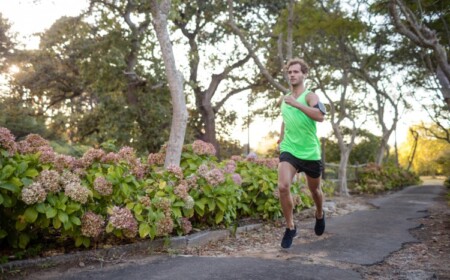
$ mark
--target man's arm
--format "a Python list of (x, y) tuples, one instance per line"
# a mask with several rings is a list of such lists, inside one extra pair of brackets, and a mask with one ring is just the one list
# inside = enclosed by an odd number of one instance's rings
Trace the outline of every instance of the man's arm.
[(297, 101), (290, 95), (285, 97), (284, 102), (285, 100), (285, 103), (296, 108), (300, 110), (312, 119), (318, 122), (322, 122), (324, 119), (324, 114), (319, 108), (313, 107), (315, 106), (319, 103), (319, 99), (317, 95), (314, 93), (309, 93), (306, 100), (309, 106), (306, 106), (302, 104)]

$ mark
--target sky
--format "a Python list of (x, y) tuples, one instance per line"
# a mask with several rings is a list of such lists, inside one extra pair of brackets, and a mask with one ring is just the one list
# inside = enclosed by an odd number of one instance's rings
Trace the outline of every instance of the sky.
[[(27, 48), (33, 49), (38, 47), (39, 41), (33, 34), (37, 32), (42, 32), (49, 28), (56, 20), (62, 16), (75, 16), (88, 6), (87, 0), (0, 0), (0, 11), (9, 21), (12, 25), (11, 30), (18, 33), (18, 38), (24, 45)], [(256, 148), (267, 134), (271, 131), (279, 131), (281, 124), (281, 117), (273, 121), (260, 118), (255, 118), (250, 125), (250, 132), (242, 125), (244, 120), (239, 120), (237, 126), (233, 131), (231, 137), (239, 140), (242, 144), (246, 144), (250, 139), (250, 148)], [(408, 128), (410, 124), (410, 118), (401, 118), (398, 125), (397, 138), (399, 144), (403, 142), (406, 138)], [(326, 121), (317, 125), (319, 137), (325, 137), (330, 134), (331, 126)], [(247, 107), (239, 105), (233, 104), (227, 108), (233, 109), (241, 108), (240, 116), (246, 117)], [(242, 100), (242, 98), (234, 98), (233, 102), (240, 104), (246, 104), (246, 100)], [(393, 144), (395, 138), (393, 135), (390, 140), (390, 144)]]

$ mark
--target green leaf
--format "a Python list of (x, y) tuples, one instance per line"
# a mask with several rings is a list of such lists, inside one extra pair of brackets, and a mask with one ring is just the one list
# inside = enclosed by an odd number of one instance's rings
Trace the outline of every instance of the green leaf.
[(141, 238), (144, 238), (151, 233), (150, 232), (151, 229), (149, 225), (145, 223), (141, 223), (143, 224), (140, 224), (139, 229), (139, 234)]
[(43, 214), (46, 213), (47, 209), (47, 205), (44, 203), (40, 203), (35, 206), (37, 207), (35, 207), (38, 212)]
[(78, 226), (82, 225), (81, 224), (81, 220), (76, 216), (70, 216), (70, 221), (74, 224)]
[(62, 223), (66, 223), (69, 219), (68, 215), (66, 215), (68, 214), (62, 211), (58, 211), (58, 218)]
[(1, 184), (0, 182), (0, 188), (8, 190), (14, 193), (19, 193), (20, 189), (16, 186), (14, 184), (2, 182)]
[(114, 229), (113, 225), (110, 223), (108, 223), (105, 229), (106, 233), (111, 233)]
[(205, 204), (205, 200), (201, 199), (202, 200), (196, 200), (195, 202), (195, 206), (203, 210), (204, 210)]
[(17, 187), (20, 187), (24, 185), (22, 181), (17, 177), (12, 177), (9, 181), (9, 182)]
[(53, 223), (53, 227), (56, 229), (59, 229), (61, 226), (62, 225), (60, 220), (57, 218), (53, 218), (52, 223)]
[(47, 218), (49, 219), (53, 218), (57, 215), (58, 211), (54, 208), (50, 206), (48, 206), (45, 212)]
[(138, 203), (137, 203), (134, 208), (134, 213), (139, 215), (141, 214), (143, 209), (142, 204)]
[(21, 233), (19, 236), (19, 246), (21, 249), (25, 249), (27, 246), (30, 240), (30, 239), (29, 235), (25, 233)]
[(29, 178), (25, 177), (24, 177), (20, 179), (23, 185), (27, 186), (33, 183), (33, 180)]
[(172, 208), (172, 212), (173, 212), (175, 218), (179, 218), (183, 216), (182, 215), (180, 208)]
[(85, 247), (88, 248), (90, 246), (90, 242), (91, 242), (89, 238), (87, 237), (83, 237), (83, 242), (82, 242)]
[(224, 217), (224, 213), (220, 211), (216, 213), (215, 218), (215, 223), (218, 224), (221, 222), (222, 222), (222, 221)]
[(213, 212), (216, 206), (216, 204), (214, 200), (210, 199), (207, 204), (208, 204), (208, 207), (211, 212)]
[(24, 161), (22, 161), (17, 167), (17, 175), (20, 175), (25, 172), (25, 169), (26, 171), (28, 167), (28, 163)]
[(9, 234), (4, 230), (0, 229), (0, 239), (6, 238), (5, 237)]
[(38, 216), (38, 212), (33, 208), (35, 207), (30, 207), (26, 209), (24, 214), (25, 218), (25, 219), (28, 223), (32, 223), (35, 222)]
[(81, 236), (77, 236), (75, 240), (75, 245), (76, 247), (80, 247), (83, 243), (83, 237)]
[(7, 164), (1, 171), (0, 175), (0, 180), (6, 179), (10, 177), (14, 172), (17, 169), (11, 165)]
[(4, 201), (3, 195), (0, 193), (0, 205), (2, 205)]
[(36, 169), (32, 168), (27, 170), (25, 170), (27, 171), (23, 174), (27, 177), (33, 178), (39, 175), (39, 173)]
[(67, 222), (63, 223), (64, 229), (65, 230), (67, 231), (68, 230), (72, 229), (73, 225), (69, 219)]
[(15, 229), (18, 231), (21, 231), (25, 229), (28, 224), (25, 222), (23, 223), (18, 220), (17, 220), (15, 225)]
[(68, 204), (67, 205), (65, 212), (68, 214), (71, 214), (77, 211), (81, 208), (80, 204), (72, 202)]

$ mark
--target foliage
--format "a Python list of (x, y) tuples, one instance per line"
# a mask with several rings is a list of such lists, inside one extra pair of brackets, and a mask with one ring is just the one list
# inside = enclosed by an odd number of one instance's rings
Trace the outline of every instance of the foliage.
[[(412, 169), (420, 175), (449, 175), (450, 169), (450, 143), (444, 140), (440, 140), (436, 139), (432, 136), (428, 135), (421, 125), (413, 126), (413, 130), (420, 134), (419, 135), (416, 152), (412, 161)], [(411, 151), (413, 143), (411, 132), (408, 133), (407, 141), (400, 146), (399, 151), (399, 161), (403, 166), (407, 166), (408, 162), (411, 158)]]
[(358, 182), (353, 190), (354, 191), (360, 193), (377, 193), (385, 191), (392, 190), (420, 183), (420, 179), (418, 175), (404, 169), (396, 166), (393, 164), (387, 164), (380, 166), (374, 163), (368, 163), (364, 168), (359, 174)]
[[(243, 159), (239, 157), (218, 163), (213, 145), (198, 140), (183, 147), (181, 167), (175, 166), (163, 167), (165, 155), (165, 146), (157, 153), (150, 153), (146, 159), (137, 157), (134, 149), (125, 146), (118, 150), (112, 142), (102, 144), (103, 149), (89, 148), (80, 158), (56, 153), (48, 141), (36, 134), (30, 134), (23, 140), (17, 142), (8, 129), (0, 127), (0, 241), (0, 245), (18, 250), (34, 247), (42, 240), (53, 242), (72, 242), (76, 246), (90, 247), (93, 243), (113, 237), (122, 240), (141, 238), (155, 238), (175, 234), (181, 235), (189, 233), (193, 227), (229, 226), (238, 219), (249, 215), (269, 219), (282, 216), (277, 197), (274, 193), (277, 185), (276, 159), (269, 160)], [(294, 197), (299, 207), (311, 207), (312, 201), (308, 194), (293, 189)]]
[(444, 182), (444, 185), (445, 187), (450, 189), (450, 176), (448, 176)]

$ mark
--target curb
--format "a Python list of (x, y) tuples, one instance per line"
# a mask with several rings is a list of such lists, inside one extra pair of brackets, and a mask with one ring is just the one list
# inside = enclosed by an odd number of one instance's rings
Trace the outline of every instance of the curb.
[[(143, 241), (107, 248), (90, 250), (64, 254), (41, 258), (13, 261), (0, 265), (0, 274), (10, 271), (29, 268), (37, 267), (41, 268), (76, 262), (81, 263), (89, 261), (100, 261), (120, 258), (120, 257), (129, 252), (150, 254), (157, 250), (166, 249), (182, 249), (193, 248), (206, 245), (211, 242), (225, 239), (233, 236), (233, 229), (227, 230), (209, 230), (200, 232), (186, 236), (178, 236), (167, 239), (162, 238), (160, 239)], [(262, 227), (262, 223), (252, 224), (236, 228), (235, 233), (239, 233), (246, 232), (258, 229)]]

